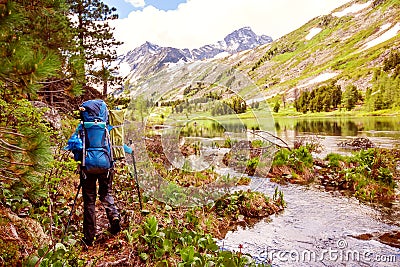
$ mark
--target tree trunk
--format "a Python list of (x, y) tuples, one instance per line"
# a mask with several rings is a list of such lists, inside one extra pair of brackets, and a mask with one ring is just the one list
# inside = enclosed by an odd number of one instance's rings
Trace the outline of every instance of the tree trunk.
[(106, 70), (104, 65), (104, 61), (102, 61), (102, 66), (103, 76), (102, 74), (103, 82), (103, 97), (106, 98), (107, 94), (107, 75)]

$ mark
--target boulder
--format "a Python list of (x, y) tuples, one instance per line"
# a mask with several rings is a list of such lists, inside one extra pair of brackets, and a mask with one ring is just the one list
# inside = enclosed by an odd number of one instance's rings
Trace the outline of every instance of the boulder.
[(375, 146), (368, 138), (362, 137), (358, 137), (350, 140), (345, 140), (336, 144), (340, 147), (346, 148), (349, 149), (359, 150), (363, 149), (374, 148)]

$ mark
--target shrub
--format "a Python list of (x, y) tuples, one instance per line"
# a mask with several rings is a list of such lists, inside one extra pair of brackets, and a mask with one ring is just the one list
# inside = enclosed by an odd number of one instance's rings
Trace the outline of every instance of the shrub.
[(329, 167), (333, 168), (337, 168), (340, 167), (340, 162), (345, 160), (345, 157), (339, 154), (335, 153), (329, 153), (325, 158), (329, 163), (328, 162)]
[(307, 148), (303, 146), (299, 147), (299, 148), (291, 150), (284, 148), (278, 151), (275, 156), (272, 166), (287, 166), (299, 172), (303, 173), (305, 168), (311, 168), (313, 165), (313, 158), (311, 154)]

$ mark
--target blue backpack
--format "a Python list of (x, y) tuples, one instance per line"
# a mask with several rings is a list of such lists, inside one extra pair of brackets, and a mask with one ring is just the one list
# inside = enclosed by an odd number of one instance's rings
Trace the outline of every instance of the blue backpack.
[(113, 166), (113, 159), (111, 150), (111, 146), (109, 130), (113, 128), (108, 123), (108, 110), (106, 104), (103, 100), (89, 100), (82, 103), (80, 107), (81, 122), (76, 131), (69, 140), (68, 143), (67, 149), (73, 151), (75, 160), (80, 160), (83, 171), (88, 174), (99, 174), (108, 172)]

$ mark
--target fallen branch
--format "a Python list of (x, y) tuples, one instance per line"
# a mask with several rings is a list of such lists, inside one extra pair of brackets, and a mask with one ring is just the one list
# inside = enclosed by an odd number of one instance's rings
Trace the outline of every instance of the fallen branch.
[(125, 258), (123, 258), (119, 260), (114, 262), (106, 262), (99, 265), (97, 266), (99, 267), (103, 267), (116, 266), (120, 266), (122, 263), (126, 263), (127, 261), (127, 259)]
[[(272, 143), (281, 148), (288, 148), (286, 149), (291, 150), (290, 146), (282, 139), (277, 136), (274, 135), (266, 131), (259, 130), (255, 131), (247, 131), (262, 138), (268, 141), (268, 142)], [(265, 133), (280, 141), (284, 144), (284, 146), (280, 145), (275, 142), (274, 142), (259, 134), (257, 134), (257, 132)]]

